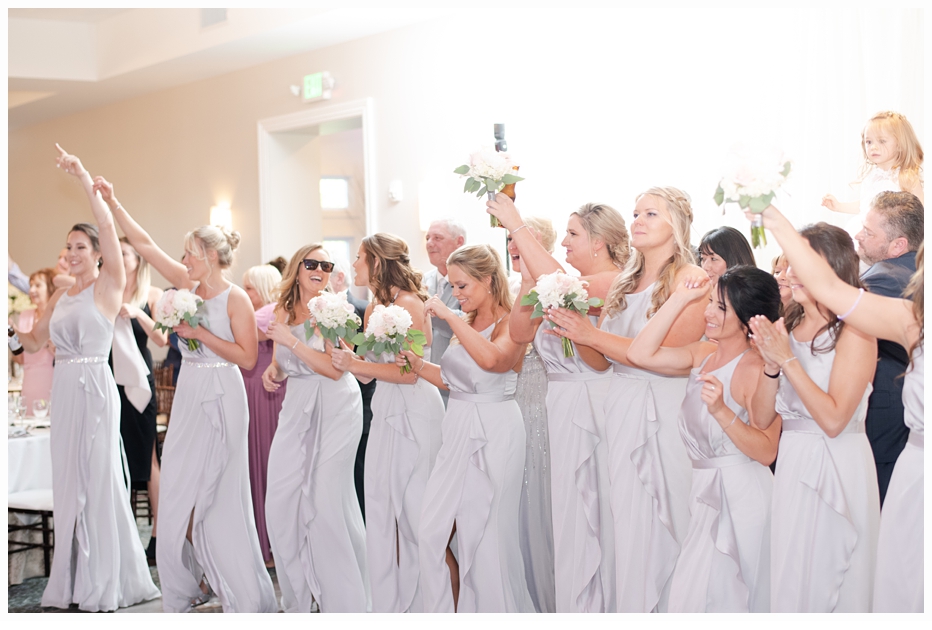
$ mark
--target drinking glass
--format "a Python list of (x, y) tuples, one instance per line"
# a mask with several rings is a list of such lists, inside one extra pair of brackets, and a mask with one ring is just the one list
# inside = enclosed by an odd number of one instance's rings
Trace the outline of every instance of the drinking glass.
[(37, 419), (43, 419), (48, 416), (49, 408), (49, 401), (45, 399), (35, 399), (32, 404), (33, 412), (33, 416)]

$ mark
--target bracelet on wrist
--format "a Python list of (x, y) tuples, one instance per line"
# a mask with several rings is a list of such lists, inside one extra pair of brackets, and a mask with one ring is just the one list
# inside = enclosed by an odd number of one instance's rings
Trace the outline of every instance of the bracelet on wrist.
[(295, 342), (291, 348), (292, 352), (295, 349), (299, 342), (300, 341), (296, 338)]
[(782, 370), (785, 364), (797, 359), (797, 357), (795, 356), (791, 356), (779, 364), (780, 369)]
[(766, 368), (763, 370), (763, 374), (767, 377), (773, 379), (777, 379), (781, 376), (782, 370), (778, 368), (778, 369), (777, 373), (772, 375), (772, 374), (767, 373)]
[(512, 236), (522, 229), (528, 227), (525, 223), (523, 223), (515, 229), (510, 232), (509, 235)]
[(723, 427), (723, 431), (724, 431), (731, 427), (736, 421), (738, 417), (738, 413), (736, 413), (734, 417), (730, 423), (727, 426)]

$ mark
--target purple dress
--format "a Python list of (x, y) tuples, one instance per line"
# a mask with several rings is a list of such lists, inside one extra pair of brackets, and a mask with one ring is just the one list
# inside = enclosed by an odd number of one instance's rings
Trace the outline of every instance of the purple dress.
[(287, 387), (286, 383), (282, 383), (279, 389), (271, 393), (265, 390), (262, 383), (262, 375), (271, 362), (273, 349), (273, 340), (267, 340), (258, 342), (258, 355), (255, 367), (251, 370), (241, 369), (247, 397), (249, 416), (248, 441), (249, 474), (256, 526), (264, 560), (269, 561), (272, 557), (266, 524), (265, 503), (269, 452), (276, 429)]

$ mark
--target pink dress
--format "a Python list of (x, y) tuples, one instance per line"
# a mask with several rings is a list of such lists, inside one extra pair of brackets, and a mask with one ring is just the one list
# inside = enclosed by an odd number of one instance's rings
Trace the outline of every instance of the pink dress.
[[(258, 342), (258, 355), (255, 367), (250, 370), (241, 369), (246, 390), (249, 415), (248, 448), (250, 483), (256, 526), (263, 558), (267, 563), (272, 557), (266, 523), (265, 506), (269, 454), (287, 388), (286, 382), (275, 392), (267, 392), (262, 385), (262, 375), (271, 362), (273, 349), (273, 340), (267, 340)], [(259, 309), (256, 313), (258, 328), (264, 332), (267, 330), (275, 304), (269, 304)]]
[[(37, 353), (24, 353), (24, 368), (22, 392), (28, 416), (33, 414), (32, 406), (34, 400), (39, 399), (49, 400), (51, 395), (53, 370), (53, 355), (47, 345)], [(36, 321), (36, 310), (32, 309), (21, 312), (18, 327), (25, 332), (31, 331)]]

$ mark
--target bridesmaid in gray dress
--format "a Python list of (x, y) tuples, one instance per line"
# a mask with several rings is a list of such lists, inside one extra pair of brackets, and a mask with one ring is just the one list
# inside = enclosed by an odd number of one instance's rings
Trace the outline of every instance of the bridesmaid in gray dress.
[(208, 600), (213, 589), (225, 612), (277, 612), (274, 591), (258, 543), (250, 491), (248, 460), (248, 408), (241, 368), (252, 369), (257, 359), (257, 329), (253, 307), (247, 294), (224, 277), (240, 239), (239, 234), (217, 226), (203, 226), (185, 235), (185, 254), (181, 264), (165, 253), (119, 203), (109, 182), (96, 177), (95, 189), (100, 191), (132, 246), (175, 287), (190, 290), (204, 300), (199, 313), (201, 324), (194, 329), (183, 322), (174, 328), (179, 337), (199, 342), (194, 352), (181, 343), (183, 359), (163, 451), (159, 505), (159, 541), (156, 552), (163, 595), (163, 609), (167, 612), (183, 612)]
[[(30, 332), (18, 332), (25, 351), (33, 353), (43, 349), (50, 338), (57, 348), (51, 396), (54, 408), (51, 442), (55, 530), (55, 551), (49, 579), (42, 597), (42, 605), (66, 609), (74, 603), (83, 611), (111, 611), (160, 596), (152, 580), (129, 504), (120, 437), (120, 399), (107, 361), (113, 337), (114, 320), (120, 310), (125, 279), (121, 251), (111, 213), (93, 189), (92, 179), (79, 160), (59, 147), (58, 167), (80, 180), (100, 228), (83, 222), (74, 226), (67, 238), (67, 258), (75, 283), (72, 289), (59, 289), (50, 300), (46, 310)], [(100, 266), (102, 258), (109, 262)]]
[(770, 322), (777, 319), (781, 305), (778, 284), (771, 274), (743, 264), (716, 276), (717, 283), (705, 311), (707, 341), (698, 341), (682, 347), (662, 346), (680, 313), (691, 303), (707, 297), (709, 280), (702, 271), (685, 279), (630, 344), (627, 358), (645, 368), (664, 375), (690, 375), (679, 415), (679, 432), (692, 464), (692, 483), (689, 495), (689, 526), (673, 573), (669, 602), (669, 612), (769, 612), (770, 580), (770, 512), (773, 478), (768, 466), (775, 459), (781, 426), (778, 419), (764, 432), (754, 427), (749, 416), (752, 398), (762, 378), (763, 359), (750, 347), (748, 321), (755, 315), (763, 314)]
[[(516, 374), (513, 369), (520, 361), (524, 348), (510, 339), (508, 316), (511, 298), (498, 252), (487, 245), (461, 246), (448, 259), (449, 278), (467, 319), (459, 319), (436, 295), (425, 303), (426, 311), (449, 322), (457, 341), (448, 348), (439, 367), (407, 351), (403, 353), (417, 374), (437, 386), (451, 390), (449, 403), (442, 427), (442, 444), (425, 490), (419, 537), (421, 583), (425, 612), (533, 612), (518, 541), (518, 512), (525, 455), (524, 425), (514, 397)], [(457, 532), (460, 594), (454, 592), (446, 559), (446, 550), (453, 533)]]

